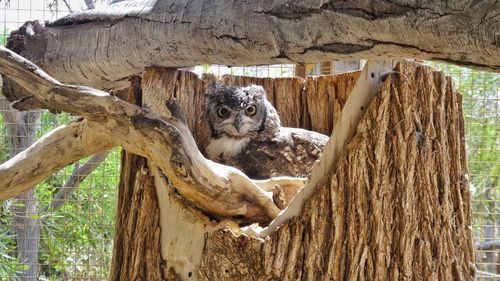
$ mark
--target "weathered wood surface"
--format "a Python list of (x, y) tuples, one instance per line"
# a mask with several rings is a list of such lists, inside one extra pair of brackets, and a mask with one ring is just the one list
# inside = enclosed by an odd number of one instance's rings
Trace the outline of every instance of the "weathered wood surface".
[[(198, 225), (189, 235), (194, 239), (208, 239), (202, 245), (177, 254), (161, 249), (170, 277), (163, 276), (164, 280), (270, 280), (324, 280), (472, 280), (475, 273), (473, 248), (471, 234), (471, 210), (465, 158), (464, 133), (460, 95), (453, 91), (450, 79), (427, 67), (403, 64), (397, 69), (403, 74), (393, 76), (383, 84), (360, 124), (356, 135), (334, 173), (324, 176), (329, 178), (306, 204), (301, 215), (283, 224), (265, 240), (235, 235), (240, 231), (234, 228), (217, 230), (221, 225), (202, 222), (199, 212), (192, 213), (192, 218), (161, 225), (170, 234), (173, 226)], [(295, 84), (306, 93), (312, 94), (311, 82), (323, 94), (328, 93), (328, 98), (342, 106), (355, 78), (359, 73), (304, 80), (305, 85)], [(280, 79), (266, 79), (223, 76), (222, 80), (229, 84), (262, 83), (274, 97), (275, 90), (291, 84)], [(185, 78), (198, 86), (192, 88), (204, 88), (205, 80), (170, 70), (170, 74), (178, 78), (169, 87), (181, 90)], [(193, 255), (197, 250), (202, 264), (191, 260), (180, 261), (184, 255)], [(171, 235), (161, 243), (175, 242), (182, 244), (190, 242)], [(317, 118), (332, 123), (337, 114)], [(196, 115), (201, 104), (187, 109)], [(152, 76), (158, 69), (150, 68), (145, 72)], [(309, 110), (315, 107), (309, 103), (304, 106)], [(199, 125), (194, 117), (191, 126)], [(178, 204), (171, 210), (179, 210)], [(183, 211), (189, 213), (189, 206)]]
[(338, 165), (334, 174), (324, 176), (330, 178), (306, 204), (302, 214), (283, 225), (263, 241), (244, 236), (238, 236), (228, 230), (217, 231), (208, 238), (200, 273), (201, 280), (418, 280), (473, 280), (475, 273), (471, 228), (472, 219), (465, 153), (464, 128), (460, 94), (453, 90), (450, 78), (427, 67), (403, 64), (397, 69), (403, 73), (401, 80), (390, 77), (381, 87), (358, 127), (358, 131)]
[[(225, 228), (227, 224), (236, 227), (235, 223), (211, 221), (181, 197), (167, 181), (157, 167), (150, 162), (146, 168), (142, 166), (154, 179), (159, 202), (160, 216), (155, 225), (161, 226), (161, 251), (163, 260), (162, 271), (164, 280), (175, 280), (180, 277), (184, 280), (197, 280), (202, 272), (199, 271), (207, 238), (218, 229)], [(202, 147), (208, 145), (208, 125), (205, 119), (200, 115), (203, 107), (203, 94), (206, 88), (218, 78), (212, 75), (204, 75), (201, 79), (192, 73), (159, 68), (146, 68), (141, 81), (142, 104), (147, 108), (163, 114), (169, 114), (164, 105), (171, 95), (176, 97), (186, 114), (192, 116), (187, 123), (197, 140), (198, 144)], [(298, 92), (289, 104), (297, 104), (301, 106), (297, 110), (306, 111), (310, 108), (301, 102), (305, 94), (306, 80), (289, 78), (284, 79), (278, 78), (274, 79), (231, 76), (223, 76), (220, 80), (227, 84), (244, 86), (251, 83), (265, 85), (272, 102), (275, 91), (283, 93), (290, 91)], [(340, 96), (346, 96), (348, 88), (340, 86), (359, 76), (359, 73), (345, 74), (339, 79), (324, 79), (332, 87), (339, 89), (336, 93)], [(123, 252), (123, 243), (133, 243), (133, 241), (121, 242), (114, 253), (124, 259), (147, 260), (147, 251), (136, 252), (129, 250)], [(120, 221), (128, 217), (137, 217), (144, 212), (142, 207), (136, 208), (119, 208), (119, 228), (128, 227)], [(128, 272), (145, 270), (142, 262), (135, 266), (129, 268), (117, 265), (123, 277)], [(144, 192), (140, 188), (133, 191), (120, 193), (119, 197), (141, 198), (136, 194)], [(127, 169), (122, 170), (122, 174), (135, 173)], [(120, 280), (118, 275), (114, 275), (111, 280)], [(329, 96), (335, 101), (335, 92)], [(132, 94), (122, 94), (129, 97), (136, 96)], [(145, 234), (153, 230), (144, 230)], [(185, 98), (186, 93), (191, 96)], [(142, 230), (135, 230), (139, 234)], [(143, 207), (148, 209), (150, 205)], [(295, 88), (289, 86), (294, 84)]]
[[(386, 73), (394, 68), (395, 62), (389, 61), (370, 61), (365, 65), (351, 91), (335, 123), (334, 127), (327, 144), (324, 148), (319, 162), (316, 162), (309, 176), (306, 185), (298, 192), (293, 201), (290, 202), (285, 212), (275, 219), (271, 223), (266, 229), (259, 234), (259, 237), (267, 237), (288, 220), (301, 214), (305, 204), (312, 195), (316, 193), (318, 188), (324, 184), (329, 178), (324, 175), (329, 175), (333, 173), (341, 158), (347, 150), (348, 145), (357, 132), (357, 128), (360, 121), (363, 117), (366, 110), (377, 93), (380, 83), (385, 79)], [(339, 97), (344, 96), (340, 92)]]
[(165, 273), (163, 269), (163, 261), (161, 257), (160, 236), (160, 228), (158, 222), (160, 214), (154, 180), (151, 175), (145, 158), (123, 151), (122, 158), (117, 211), (117, 218), (115, 226), (114, 248), (109, 280), (162, 280)]
[[(251, 221), (265, 221), (275, 217), (279, 213), (279, 209), (272, 200), (272, 195), (262, 190), (259, 186), (270, 184), (251, 180), (239, 170), (209, 161), (200, 154), (177, 103), (171, 100), (167, 104), (169, 117), (165, 118), (157, 113), (130, 104), (104, 92), (89, 88), (65, 85), (49, 76), (33, 64), (5, 48), (0, 48), (0, 73), (8, 75), (37, 98), (49, 104), (51, 109), (63, 111), (84, 117), (66, 126), (60, 127), (39, 140), (33, 146), (0, 165), (0, 198), (8, 198), (21, 193), (64, 166), (86, 156), (120, 145), (131, 152), (143, 156), (156, 163), (169, 178), (183, 196), (208, 213), (227, 218), (240, 216)], [(271, 183), (281, 185), (284, 179), (271, 179)], [(304, 180), (298, 179), (295, 184), (302, 186)], [(287, 185), (291, 184), (294, 179), (285, 179)], [(52, 160), (50, 156), (55, 154), (62, 155)]]
[(307, 80), (305, 94), (306, 103), (308, 107), (307, 112), (309, 113), (311, 122), (310, 129), (325, 134), (330, 135), (334, 124), (338, 118), (351, 90), (359, 76), (359, 72), (352, 72), (331, 76), (326, 76), (308, 77)]
[(290, 0), (216, 1), (131, 0), (119, 2), (103, 10), (94, 10), (72, 14), (43, 27), (22, 28), (12, 36), (10, 46), (63, 82), (110, 89), (127, 87), (126, 78), (139, 73), (147, 66), (182, 67), (204, 64), (243, 65), (256, 65), (295, 62), (313, 63), (336, 59), (374, 59), (408, 57), (429, 60), (438, 60), (493, 71), (500, 72), (499, 2), (494, 0), (478, 1), (402, 1), (330, 1)]

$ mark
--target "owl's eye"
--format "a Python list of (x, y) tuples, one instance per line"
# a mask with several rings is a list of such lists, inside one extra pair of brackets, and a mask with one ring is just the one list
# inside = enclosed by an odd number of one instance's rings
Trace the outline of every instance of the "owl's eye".
[(217, 109), (217, 115), (221, 118), (225, 118), (229, 117), (230, 113), (228, 109), (223, 107)]
[(257, 106), (254, 105), (250, 106), (245, 109), (245, 113), (249, 116), (254, 116), (256, 113), (257, 112), (256, 107)]

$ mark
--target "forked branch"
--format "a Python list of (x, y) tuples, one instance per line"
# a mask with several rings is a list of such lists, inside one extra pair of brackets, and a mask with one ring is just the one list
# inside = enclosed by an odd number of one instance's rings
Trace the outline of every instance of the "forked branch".
[(0, 199), (6, 199), (20, 193), (43, 180), (52, 173), (75, 161), (89, 155), (118, 146), (149, 159), (159, 166), (182, 196), (204, 211), (218, 217), (229, 218), (237, 216), (246, 218), (246, 222), (267, 221), (277, 216), (280, 210), (272, 200), (272, 193), (265, 191), (275, 184), (290, 184), (303, 185), (303, 179), (271, 179), (267, 181), (254, 181), (250, 179), (238, 169), (218, 164), (204, 158), (199, 151), (182, 115), (182, 111), (174, 100), (170, 100), (167, 104), (170, 114), (167, 119), (158, 114), (125, 102), (105, 92), (85, 87), (65, 85), (51, 77), (35, 65), (7, 49), (0, 47), (0, 72), (16, 82), (34, 95), (47, 109), (67, 112), (85, 118), (51, 132), (28, 149), (0, 166)]

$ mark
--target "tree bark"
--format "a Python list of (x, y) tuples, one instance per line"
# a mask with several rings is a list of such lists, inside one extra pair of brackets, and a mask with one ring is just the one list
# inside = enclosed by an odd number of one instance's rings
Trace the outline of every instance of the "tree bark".
[[(70, 144), (76, 152), (70, 158), (90, 154), (117, 141), (132, 152), (142, 154), (153, 161), (145, 166), (144, 161), (134, 157), (127, 165), (141, 168), (124, 174), (121, 181), (129, 183), (122, 186), (118, 223), (117, 246), (112, 276), (115, 281), (130, 275), (138, 280), (144, 278), (175, 280), (199, 279), (204, 280), (294, 280), (298, 279), (315, 280), (323, 278), (345, 280), (472, 280), (475, 274), (471, 229), (471, 213), (465, 156), (464, 131), (460, 95), (453, 90), (451, 79), (426, 67), (401, 63), (381, 86), (373, 101), (360, 107), (355, 103), (367, 98), (368, 94), (359, 96), (358, 82), (353, 88), (337, 121), (329, 121), (334, 127), (333, 145), (326, 146), (323, 158), (308, 184), (285, 211), (264, 232), (254, 227), (241, 228), (232, 221), (217, 220), (217, 216), (203, 208), (192, 208), (188, 193), (183, 193), (175, 179), (177, 175), (164, 160), (173, 153), (156, 144), (162, 141), (170, 148), (176, 147), (168, 136), (147, 133), (147, 137), (138, 137), (144, 128), (136, 128), (119, 116), (140, 116), (155, 124), (147, 130), (154, 131), (158, 127), (169, 133), (176, 120), (162, 117), (116, 100), (101, 92), (84, 88), (70, 87), (48, 77), (31, 64), (17, 64), (15, 55), (9, 53), (8, 60), (1, 56), (0, 72), (12, 75), (16, 82), (34, 92), (43, 102), (63, 110), (82, 115), (89, 120), (78, 120), (46, 137), (60, 139), (56, 143), (63, 146)], [(174, 70), (150, 69), (145, 72), (142, 89), (150, 94), (143, 105), (167, 116), (178, 117), (177, 111), (163, 106), (166, 99), (173, 95), (186, 102), (198, 101), (196, 93), (204, 86), (190, 74), (182, 74)], [(309, 115), (310, 121), (303, 124), (315, 124), (314, 115), (306, 113), (312, 106), (294, 100), (307, 100), (304, 90), (290, 96), (286, 104)], [(286, 79), (272, 81), (273, 98), (285, 91), (280, 86), (295, 92), (290, 85), (308, 90), (307, 80), (297, 80), (292, 83)], [(379, 72), (353, 73), (374, 86), (381, 83)], [(7, 176), (18, 160), (0, 164), (0, 183), (12, 180)], [(348, 95), (339, 91), (338, 96), (329, 96), (328, 101), (340, 101)], [(338, 82), (333, 88), (348, 91), (349, 82)], [(128, 134), (118, 134), (109, 141), (109, 135), (124, 128), (129, 128)], [(31, 148), (40, 153), (52, 153), (35, 146)], [(289, 114), (288, 122), (303, 122)], [(361, 122), (349, 121), (348, 116), (357, 116)], [(155, 163), (167, 174), (169, 180), (156, 168)], [(63, 140), (69, 131), (75, 139)], [(136, 144), (123, 141), (133, 139), (141, 140)], [(113, 131), (106, 125), (113, 119)], [(161, 252), (161, 261), (158, 255), (158, 238)], [(349, 143), (349, 133), (355, 136)], [(196, 110), (199, 103), (189, 109)]]
[(126, 77), (141, 73), (145, 66), (184, 67), (210, 63), (228, 65), (254, 65), (299, 62), (309, 63), (335, 59), (373, 59), (403, 57), (442, 61), (496, 72), (500, 72), (500, 23), (499, 18), (500, 2), (493, 0), (471, 2), (463, 0), (450, 2), (420, 1), (309, 1), (276, 0), (234, 1), (209, 1), (203, 0), (185, 1), (157, 0), (153, 1), (121, 1), (101, 10), (86, 11), (72, 14), (42, 27), (32, 23), (32, 28), (22, 28), (11, 36), (9, 46), (19, 50), (20, 54), (39, 65), (55, 78), (64, 82), (108, 89), (127, 87)]
[(325, 176), (327, 180), (307, 202), (301, 214), (282, 225), (265, 240), (261, 241), (226, 230), (218, 231), (208, 237), (200, 270), (200, 280), (466, 280), (473, 280), (475, 273), (471, 228), (471, 208), (467, 177), (461, 96), (453, 90), (451, 79), (426, 67), (400, 64), (397, 70), (402, 73), (401, 79), (390, 78), (383, 84), (357, 129), (357, 133), (334, 171)]
[[(141, 204), (131, 204), (138, 207), (120, 209), (118, 222), (128, 217), (138, 217), (153, 205), (158, 205), (161, 215), (148, 217), (148, 223), (155, 226), (142, 231), (133, 227), (122, 230), (148, 234), (160, 230), (161, 262), (156, 255), (149, 265), (155, 267), (147, 272), (158, 272), (155, 280), (462, 280), (473, 280), (475, 272), (471, 227), (471, 207), (467, 178), (461, 96), (453, 90), (451, 79), (427, 67), (403, 63), (396, 68), (401, 74), (392, 75), (384, 82), (357, 128), (357, 133), (333, 170), (327, 171), (298, 216), (283, 222), (264, 239), (244, 234), (249, 232), (228, 221), (211, 221), (180, 199), (156, 167), (149, 165), (140, 169), (151, 177), (143, 182), (155, 182), (157, 202), (153, 198), (143, 209)], [(297, 79), (293, 84), (287, 79), (251, 78), (226, 76), (221, 79), (229, 84), (245, 85), (255, 83), (263, 85), (273, 97), (293, 85), (303, 91), (300, 95), (294, 95), (281, 107), (293, 106), (306, 95), (324, 98), (324, 103), (344, 105), (354, 79), (361, 75), (356, 73), (305, 80)], [(188, 112), (194, 114), (200, 111), (200, 96), (207, 83), (213, 81), (213, 77), (205, 77), (201, 81), (189, 73), (151, 68), (145, 71), (142, 87), (145, 105), (162, 113), (162, 104), (169, 94), (193, 103)], [(325, 120), (330, 124), (338, 123), (339, 111), (327, 115), (310, 115), (309, 126)], [(116, 251), (124, 258), (146, 261), (149, 256), (147, 251)], [(144, 262), (131, 267), (118, 262), (113, 267), (125, 268), (129, 274), (146, 274)], [(309, 113), (325, 107), (321, 105), (303, 104), (297, 110)], [(138, 188), (132, 193), (120, 193), (129, 198), (141, 198), (138, 194), (146, 191)], [(190, 128), (199, 128), (198, 118), (193, 118), (188, 124)], [(205, 138), (200, 133), (198, 141), (201, 146)], [(145, 235), (137, 235), (140, 241)], [(133, 238), (127, 238), (131, 246)], [(110, 280), (121, 280), (115, 276)], [(189, 97), (181, 96), (189, 92)]]
[[(26, 281), (37, 280), (39, 271), (38, 256), (40, 236), (40, 223), (37, 202), (35, 195), (35, 189), (32, 188), (16, 196), (12, 205), (12, 213), (13, 217), (12, 228), (15, 233), (17, 257), (22, 264), (26, 266), (26, 269), (16, 272), (19, 280)], [(22, 112), (13, 109), (4, 98), (0, 95), (1, 111), (6, 125), (9, 137), (9, 153), (10, 159), (27, 148), (35, 142), (35, 137), (39, 124), (41, 113), (40, 111)]]
[(123, 150), (122, 155), (122, 164), (118, 198), (117, 214), (112, 265), (110, 273), (110, 280), (163, 280), (162, 274), (165, 266), (161, 257), (159, 218), (159, 210), (154, 181), (150, 175), (146, 159)]

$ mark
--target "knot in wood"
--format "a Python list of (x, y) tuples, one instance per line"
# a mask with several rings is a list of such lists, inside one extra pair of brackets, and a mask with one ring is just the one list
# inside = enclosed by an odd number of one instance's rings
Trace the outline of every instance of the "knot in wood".
[(177, 177), (184, 178), (184, 179), (188, 177), (188, 173), (185, 165), (184, 162), (176, 157), (172, 157), (170, 162), (173, 169)]

